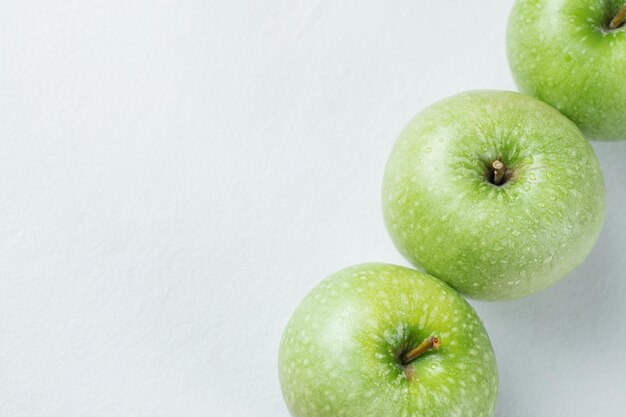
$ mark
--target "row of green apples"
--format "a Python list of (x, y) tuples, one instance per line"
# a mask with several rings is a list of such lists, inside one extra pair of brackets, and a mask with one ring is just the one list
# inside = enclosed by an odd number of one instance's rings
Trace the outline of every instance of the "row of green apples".
[(395, 144), (387, 164), (382, 193), (385, 222), (397, 249), (421, 271), (387, 264), (366, 264), (347, 268), (322, 281), (297, 308), (284, 333), (279, 354), (279, 372), (284, 398), (293, 417), (493, 416), (498, 392), (497, 366), (490, 340), (477, 314), (459, 293), (482, 300), (508, 300), (530, 295), (562, 279), (585, 259), (597, 240), (604, 221), (605, 192), (601, 166), (586, 138), (611, 140), (626, 139), (626, 9), (623, 0), (517, 0), (509, 22), (508, 45), (510, 64), (519, 88), (530, 96), (510, 92), (480, 91), (464, 93), (442, 101), (421, 112), (407, 126)]

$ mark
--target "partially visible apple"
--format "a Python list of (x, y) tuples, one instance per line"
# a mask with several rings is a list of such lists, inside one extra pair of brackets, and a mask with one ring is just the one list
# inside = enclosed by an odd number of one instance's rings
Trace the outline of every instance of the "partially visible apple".
[(290, 412), (295, 417), (363, 417), (367, 416), (386, 417), (416, 416), (425, 417), (491, 417), (494, 413), (498, 383), (495, 358), (489, 338), (480, 320), (470, 305), (455, 291), (442, 282), (426, 274), (407, 268), (384, 264), (365, 264), (345, 269), (324, 280), (306, 296), (290, 320), (282, 338), (279, 355), (279, 371), (282, 390)]
[(388, 161), (383, 186), (383, 206), (386, 223), (395, 244), (407, 259), (471, 297), (489, 300), (513, 299), (534, 293), (560, 280), (585, 259), (597, 240), (604, 220), (605, 190), (600, 165), (591, 146), (574, 124), (555, 109), (533, 98), (515, 92), (479, 91), (461, 94), (435, 104), (415, 117), (399, 137)]
[(626, 0), (518, 0), (511, 13), (508, 30), (508, 54), (510, 67), (520, 90), (551, 104), (576, 123), (588, 137), (601, 140), (626, 140)]

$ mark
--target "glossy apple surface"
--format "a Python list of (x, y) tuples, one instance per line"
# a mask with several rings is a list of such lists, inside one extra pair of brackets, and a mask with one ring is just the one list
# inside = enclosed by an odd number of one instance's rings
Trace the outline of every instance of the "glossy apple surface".
[[(464, 416), (493, 417), (497, 393), (498, 382), (495, 358), (487, 333), (472, 307), (455, 291), (441, 281), (415, 270), (386, 264), (365, 264), (344, 269), (324, 280), (307, 295), (291, 318), (283, 335), (279, 355), (279, 374), (284, 397), (292, 415), (296, 417), (326, 417), (333, 416), (356, 417), (371, 416), (398, 417), (405, 416), (438, 417)], [(403, 358), (417, 347), (436, 337), (439, 349), (430, 348), (406, 364)]]
[(626, 140), (626, 25), (622, 22), (618, 27), (610, 28), (611, 23), (625, 6), (625, 0), (517, 0), (510, 16), (507, 39), (509, 63), (516, 82), (522, 92), (536, 97), (554, 106), (578, 125), (589, 138), (601, 140)]
[[(478, 91), (461, 94), (435, 104), (417, 115), (409, 124), (397, 140), (387, 164), (383, 187), (383, 209), (388, 230), (396, 246), (408, 260), (462, 292), (477, 299), (494, 300), (514, 299), (534, 293), (553, 284), (565, 276), (585, 259), (597, 240), (604, 220), (605, 202), (604, 182), (599, 163), (591, 146), (574, 124), (550, 106), (535, 99), (518, 93), (491, 91)], [(495, 162), (503, 164), (501, 184), (494, 184)]]

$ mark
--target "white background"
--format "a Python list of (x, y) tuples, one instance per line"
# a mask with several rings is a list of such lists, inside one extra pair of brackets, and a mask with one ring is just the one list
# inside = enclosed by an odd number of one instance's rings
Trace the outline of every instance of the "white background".
[[(343, 267), (362, 262), (381, 261), (407, 265), (393, 247), (383, 225), (379, 193), (384, 164), (396, 136), (415, 113), (435, 101), (464, 90), (482, 88), (515, 89), (505, 56), (505, 25), (513, 1), (322, 1), (317, 0), (249, 1), (80, 1), (1, 2), (0, 33), (0, 416), (287, 416), (277, 378), (277, 350), (282, 330), (301, 298), (322, 278)], [(490, 333), (497, 355), (501, 378), (498, 417), (624, 415), (626, 383), (626, 219), (626, 142), (594, 144), (606, 174), (608, 212), (601, 240), (585, 264), (562, 283), (538, 295), (510, 303), (474, 303)]]

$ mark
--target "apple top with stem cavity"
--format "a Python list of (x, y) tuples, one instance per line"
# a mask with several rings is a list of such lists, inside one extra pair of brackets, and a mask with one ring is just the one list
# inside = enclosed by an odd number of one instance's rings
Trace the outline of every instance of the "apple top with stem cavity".
[(575, 123), (592, 140), (626, 140), (626, 68), (626, 5), (624, 0), (517, 0), (509, 18), (507, 38), (508, 61), (514, 78), (520, 90), (555, 107)]
[(364, 264), (345, 269), (324, 280), (307, 295), (290, 320), (282, 339), (279, 356), (279, 373), (284, 396), (292, 416), (322, 417), (340, 415), (348, 417), (417, 415), (427, 417), (456, 415), (493, 416), (497, 394), (498, 380), (495, 358), (487, 333), (472, 307), (454, 290), (432, 276), (407, 268), (385, 264)]
[(536, 99), (519, 93), (499, 91), (470, 91), (442, 100), (419, 113), (405, 128), (396, 142), (388, 160), (383, 181), (383, 211), (386, 225), (396, 247), (414, 265), (443, 280), (459, 291), (474, 298), (488, 300), (508, 300), (530, 295), (559, 281), (582, 262), (596, 243), (604, 221), (605, 201), (604, 180), (599, 162), (591, 146), (577, 127), (554, 108)]

